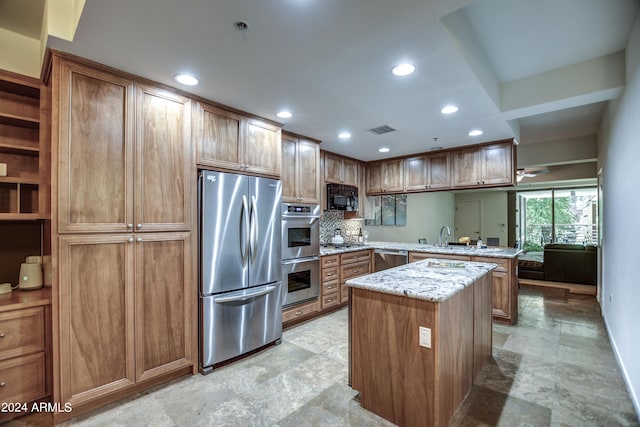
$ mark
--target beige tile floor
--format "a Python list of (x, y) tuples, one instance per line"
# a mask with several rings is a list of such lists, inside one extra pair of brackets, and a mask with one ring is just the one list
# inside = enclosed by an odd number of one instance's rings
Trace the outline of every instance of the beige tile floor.
[[(640, 426), (611, 349), (597, 303), (593, 297), (569, 296), (566, 291), (522, 286), (519, 298), (519, 323), (514, 326), (494, 324), (493, 359), (480, 373), (469, 395), (452, 421), (453, 426)], [(94, 426), (388, 426), (392, 424), (361, 408), (354, 398), (357, 393), (347, 386), (347, 309), (342, 310), (284, 331), (282, 343), (236, 363), (216, 370), (210, 375), (185, 378), (82, 417), (72, 419), (67, 425)], [(41, 417), (29, 417), (8, 423), (10, 426), (43, 425)]]

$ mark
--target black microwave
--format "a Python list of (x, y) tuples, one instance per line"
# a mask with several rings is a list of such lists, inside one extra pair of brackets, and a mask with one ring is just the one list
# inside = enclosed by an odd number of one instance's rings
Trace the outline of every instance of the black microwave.
[(340, 184), (327, 184), (327, 210), (358, 211), (358, 188), (353, 186)]

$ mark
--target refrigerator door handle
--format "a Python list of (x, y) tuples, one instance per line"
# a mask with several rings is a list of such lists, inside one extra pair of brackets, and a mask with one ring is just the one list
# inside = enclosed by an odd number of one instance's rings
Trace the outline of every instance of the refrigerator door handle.
[(274, 286), (267, 286), (266, 288), (259, 291), (248, 294), (244, 294), (235, 296), (225, 297), (216, 297), (212, 300), (216, 303), (241, 302), (260, 296), (265, 295), (271, 292), (277, 288)]
[(252, 196), (251, 207), (251, 229), (250, 234), (251, 238), (250, 240), (251, 244), (250, 247), (251, 249), (250, 254), (252, 264), (255, 260), (257, 255), (257, 240), (259, 231), (258, 228), (258, 213), (255, 196)]
[(247, 263), (249, 255), (250, 233), (250, 222), (248, 206), (247, 198), (243, 194), (242, 201), (243, 205), (241, 215), (241, 225), (244, 229), (244, 234), (240, 229), (240, 245), (242, 262), (242, 266), (245, 267)]

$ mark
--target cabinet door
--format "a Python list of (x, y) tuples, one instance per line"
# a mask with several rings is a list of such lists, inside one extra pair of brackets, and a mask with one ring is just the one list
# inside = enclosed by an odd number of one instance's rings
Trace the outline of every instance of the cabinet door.
[(114, 232), (133, 231), (128, 226), (133, 224), (133, 124), (134, 102), (133, 83), (126, 79), (85, 66), (57, 60), (54, 64), (53, 92), (54, 106), (54, 126), (53, 137), (59, 136), (58, 150), (53, 150), (53, 162), (58, 164), (58, 228), (60, 233), (79, 232)]
[(197, 126), (195, 134), (197, 150), (197, 163), (200, 165), (233, 170), (238, 170), (241, 162), (240, 153), (240, 137), (242, 116), (232, 113), (204, 103), (198, 103), (197, 114)]
[(136, 370), (136, 381), (145, 380), (192, 364), (193, 356), (193, 310), (196, 297), (191, 279), (190, 232), (180, 233), (137, 234), (135, 245), (136, 275), (135, 282)]
[(342, 159), (340, 156), (329, 153), (324, 153), (324, 183), (336, 183), (340, 184), (343, 180), (342, 173)]
[(493, 302), (493, 316), (503, 318), (507, 320), (511, 319), (511, 309), (510, 311), (511, 303), (510, 298), (511, 294), (510, 290), (509, 275), (507, 272), (498, 272), (494, 271), (492, 274), (492, 280), (493, 294), (492, 298)]
[(59, 383), (60, 401), (76, 405), (90, 401), (133, 385), (135, 380), (134, 363), (134, 276), (133, 235), (122, 234), (121, 235), (65, 236), (59, 238), (59, 304), (53, 306), (59, 325), (58, 360), (54, 360), (54, 366), (59, 366), (60, 372)]
[(244, 162), (244, 166), (247, 172), (276, 177), (280, 178), (281, 172), (281, 130), (279, 127), (267, 124), (258, 120), (246, 120), (245, 125), (245, 137), (244, 142), (241, 146)]
[(195, 175), (191, 155), (191, 101), (187, 98), (148, 86), (137, 85), (137, 103), (135, 193), (134, 223), (136, 231), (164, 231), (189, 230), (191, 226), (191, 183)]
[(297, 168), (298, 173), (297, 184), (297, 196), (299, 201), (305, 203), (311, 203), (320, 204), (320, 159), (319, 144), (309, 141), (300, 140), (297, 145)]
[(383, 192), (383, 167), (382, 163), (371, 163), (367, 164), (366, 194), (374, 194)]
[(296, 139), (284, 134), (282, 136), (282, 172), (281, 176), (282, 184), (282, 201), (287, 202), (294, 203), (298, 201), (296, 191), (298, 175), (297, 150), (297, 139)]
[(427, 156), (420, 156), (405, 159), (404, 165), (405, 169), (405, 191), (414, 191), (416, 190), (423, 191), (427, 188)]
[(478, 149), (474, 148), (473, 149), (459, 150), (454, 153), (453, 170), (454, 168), (453, 179), (453, 187), (465, 187), (478, 186), (480, 183), (480, 169), (479, 160), (477, 154)]
[(428, 189), (442, 189), (451, 187), (451, 157), (450, 152), (445, 152), (441, 153), (428, 155), (426, 160), (427, 168), (427, 185)]
[(403, 166), (404, 162), (403, 159), (384, 161), (383, 188), (383, 192), (398, 192), (403, 190), (404, 186), (404, 173)]
[(514, 174), (512, 158), (512, 148), (511, 144), (496, 144), (483, 147), (481, 151), (482, 159), (482, 184), (513, 184)]
[(343, 184), (347, 185), (356, 186), (358, 185), (358, 162), (355, 160), (347, 158), (342, 158), (342, 176)]

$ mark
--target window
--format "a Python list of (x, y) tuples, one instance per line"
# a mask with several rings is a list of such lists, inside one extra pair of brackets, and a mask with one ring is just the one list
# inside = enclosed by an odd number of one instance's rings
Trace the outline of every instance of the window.
[(575, 189), (558, 189), (522, 192), (518, 193), (520, 235), (520, 241), (523, 242), (522, 248), (527, 251), (541, 251), (546, 243), (596, 244), (598, 240), (598, 223), (597, 188), (577, 188)]

